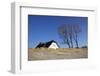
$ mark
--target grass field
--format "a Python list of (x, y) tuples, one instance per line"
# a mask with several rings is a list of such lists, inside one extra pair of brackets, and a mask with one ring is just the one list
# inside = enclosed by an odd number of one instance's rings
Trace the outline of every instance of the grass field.
[(41, 48), (29, 48), (28, 51), (28, 59), (29, 61), (36, 60), (48, 60), (61, 59), (73, 59), (84, 58), (88, 58), (88, 49), (86, 48), (61, 48), (55, 49)]

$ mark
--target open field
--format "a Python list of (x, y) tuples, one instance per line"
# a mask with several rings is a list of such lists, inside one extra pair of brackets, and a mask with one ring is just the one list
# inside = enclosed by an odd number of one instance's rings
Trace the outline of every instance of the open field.
[(28, 51), (28, 59), (29, 61), (36, 60), (49, 60), (54, 59), (52, 60), (57, 59), (73, 59), (84, 58), (88, 58), (88, 49), (86, 48), (77, 48), (79, 49), (75, 48), (62, 48), (54, 49), (40, 48), (29, 48)]

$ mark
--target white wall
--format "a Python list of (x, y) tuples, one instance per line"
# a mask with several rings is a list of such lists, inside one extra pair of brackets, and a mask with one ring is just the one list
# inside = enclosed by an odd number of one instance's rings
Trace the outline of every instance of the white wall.
[[(96, 26), (98, 31), (97, 33), (98, 35), (98, 46), (96, 46), (98, 51), (97, 53), (96, 51), (97, 57), (97, 69), (94, 67), (93, 67), (89, 69), (83, 68), (84, 69), (79, 68), (75, 69), (69, 69), (69, 71), (63, 70), (65, 71), (56, 72), (48, 73), (50, 72), (45, 73), (41, 73), (37, 74), (38, 73), (32, 74), (23, 74), (26, 76), (31, 76), (29, 75), (36, 76), (100, 76), (100, 65), (99, 67), (100, 61), (100, 55), (99, 57), (100, 51), (100, 47), (99, 49), (100, 43), (99, 45), (100, 39), (100, 20), (99, 22), (100, 18), (100, 0), (1, 0), (0, 3), (0, 36), (1, 34), (0, 39), (0, 76), (12, 76), (14, 75), (8, 72), (8, 71), (10, 68), (10, 58), (11, 54), (9, 53), (11, 53), (10, 48), (11, 50), (10, 46), (11, 48), (11, 42), (10, 37), (11, 39), (10, 35), (11, 37), (11, 14), (10, 9), (11, 11), (10, 4), (10, 3), (14, 1), (27, 2), (31, 3), (32, 1), (34, 4), (35, 5), (44, 5), (48, 6), (50, 5), (55, 6), (55, 5), (59, 7), (67, 7), (67, 5), (71, 5), (74, 6), (72, 5), (81, 6), (96, 6), (98, 9), (97, 14), (98, 12), (97, 19), (98, 22), (97, 22), (99, 26)], [(18, 74), (17, 76), (19, 76)]]
[(53, 42), (49, 47), (50, 48), (54, 48), (54, 49), (58, 48), (57, 44)]

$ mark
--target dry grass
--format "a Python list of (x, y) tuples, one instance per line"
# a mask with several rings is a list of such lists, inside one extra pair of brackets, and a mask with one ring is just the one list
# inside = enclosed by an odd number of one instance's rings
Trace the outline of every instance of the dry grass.
[(36, 60), (45, 60), (58, 59), (70, 59), (83, 58), (87, 58), (88, 56), (88, 49), (86, 48), (77, 48), (79, 49), (75, 48), (62, 48), (54, 49), (40, 48), (35, 49), (37, 48), (29, 48), (28, 51), (28, 59), (29, 61)]

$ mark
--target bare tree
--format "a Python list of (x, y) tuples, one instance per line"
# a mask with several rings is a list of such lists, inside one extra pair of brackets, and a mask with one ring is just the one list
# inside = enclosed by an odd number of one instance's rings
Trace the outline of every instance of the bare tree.
[(73, 26), (71, 25), (67, 25), (68, 31), (69, 36), (68, 34), (69, 37), (71, 48), (73, 48)]
[(73, 28), (73, 38), (76, 44), (76, 48), (79, 48), (78, 42), (79, 40), (78, 39), (78, 35), (81, 31), (81, 29), (79, 25), (74, 25)]
[(67, 24), (64, 24), (60, 26), (58, 30), (58, 32), (64, 43), (65, 44), (67, 44), (69, 48), (73, 48), (73, 39), (75, 41), (76, 47), (76, 48), (80, 47), (78, 45), (78, 35), (81, 31), (79, 25), (73, 25), (69, 24), (71, 25)]
[(67, 27), (64, 23), (64, 25), (60, 26), (58, 30), (58, 32), (64, 43), (65, 44), (67, 44), (69, 48), (71, 47), (70, 44), (69, 40), (69, 36), (67, 35), (69, 35), (68, 30), (68, 25)]

